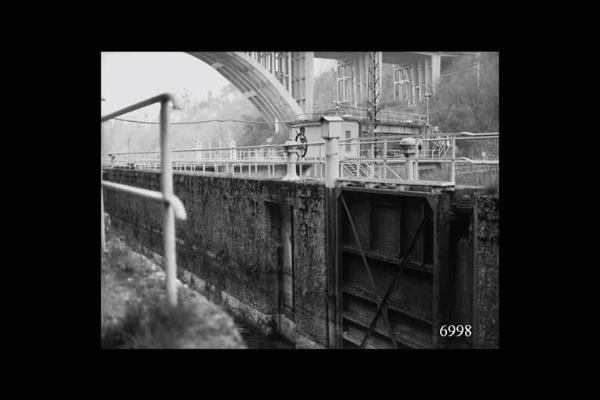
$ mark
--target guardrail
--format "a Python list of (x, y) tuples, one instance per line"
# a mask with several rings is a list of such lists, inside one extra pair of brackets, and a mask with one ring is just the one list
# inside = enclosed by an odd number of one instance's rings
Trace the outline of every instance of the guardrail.
[[(353, 120), (370, 120), (370, 110), (365, 107), (361, 107), (345, 105), (341, 105), (337, 107), (321, 107), (313, 108), (312, 112), (295, 115), (293, 119), (300, 120), (316, 120), (325, 115), (336, 115), (340, 116), (344, 115), (344, 119)], [(380, 110), (377, 114), (377, 120), (379, 123), (400, 124), (427, 125), (427, 116), (422, 114), (410, 113), (388, 110)]]
[[(420, 136), (412, 135), (384, 135), (372, 137), (341, 139), (332, 151), (339, 154), (338, 165), (338, 177), (387, 182), (408, 180), (413, 181), (419, 180), (419, 165), (450, 164), (449, 175), (439, 179), (436, 172), (436, 181), (455, 182), (457, 164), (492, 165), (498, 164), (498, 133), (477, 134), (462, 132), (458, 133)], [(235, 176), (247, 176), (295, 179), (293, 175), (305, 179), (324, 180), (326, 175), (325, 167), (326, 161), (325, 142), (300, 143), (291, 141), (284, 144), (203, 149), (182, 149), (173, 151), (172, 169), (178, 171)], [(158, 160), (159, 152), (138, 152), (136, 153), (115, 153), (110, 156), (103, 154), (103, 167), (108, 168), (130, 168), (156, 170), (161, 168)], [(413, 153), (408, 154), (405, 139), (412, 138), (418, 142), (418, 149)], [(296, 155), (296, 148), (306, 146), (306, 153), (303, 158)], [(415, 163), (411, 173), (407, 174), (406, 162)]]
[[(388, 182), (407, 180), (413, 181), (424, 180), (419, 177), (419, 166), (425, 164), (450, 164), (448, 182), (456, 184), (456, 164), (465, 163), (476, 165), (499, 165), (499, 136), (498, 132), (479, 134), (462, 132), (458, 133), (422, 136), (412, 135), (385, 135), (367, 138), (355, 138), (340, 140), (340, 177), (361, 180)], [(413, 140), (416, 147), (409, 147), (406, 142), (407, 137)]]
[[(183, 221), (187, 218), (184, 206), (178, 198), (173, 194), (173, 186), (172, 165), (169, 144), (169, 101), (173, 104), (173, 109), (184, 109), (181, 101), (175, 94), (165, 93), (129, 106), (105, 116), (101, 117), (101, 124), (109, 120), (130, 112), (160, 102), (160, 143), (161, 149), (160, 153), (161, 165), (161, 192), (148, 190), (101, 180), (102, 188), (120, 191), (157, 201), (163, 202), (165, 206), (163, 212), (163, 238), (168, 300), (173, 307), (177, 305), (175, 233), (175, 217)], [(101, 190), (102, 251), (106, 251), (104, 219), (103, 189)]]
[[(173, 151), (172, 169), (176, 171), (235, 176), (262, 176), (272, 178), (282, 178), (287, 175), (289, 169), (296, 169), (299, 178), (320, 180), (325, 178), (325, 157), (324, 142), (295, 143), (255, 146), (231, 147), (225, 147), (206, 149), (185, 149)], [(161, 166), (158, 161), (159, 152), (136, 152), (134, 153), (116, 153), (102, 155), (102, 164), (104, 168), (131, 168), (147, 170), (160, 170)], [(297, 156), (297, 145), (306, 146), (306, 156), (301, 158)]]

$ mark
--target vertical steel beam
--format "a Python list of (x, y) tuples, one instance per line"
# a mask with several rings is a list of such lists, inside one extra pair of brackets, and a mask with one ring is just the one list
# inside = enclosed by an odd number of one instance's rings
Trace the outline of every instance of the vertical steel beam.
[(478, 213), (478, 202), (477, 195), (473, 195), (473, 209), (471, 217), (472, 219), (472, 235), (473, 239), (472, 258), (473, 259), (472, 266), (472, 274), (473, 278), (471, 284), (472, 284), (471, 293), (472, 295), (471, 300), (472, 306), (471, 319), (472, 333), (470, 343), (471, 348), (478, 348), (478, 342), (476, 338), (480, 337), (479, 330), (480, 325), (479, 322), (479, 308), (476, 306), (478, 285), (476, 277), (479, 269), (478, 247), (478, 234), (479, 230)]
[(342, 312), (343, 308), (341, 284), (341, 266), (340, 268), (342, 254), (341, 247), (342, 242), (341, 223), (343, 216), (341, 207), (339, 205), (339, 198), (342, 194), (342, 190), (340, 188), (336, 188), (333, 200), (334, 202), (334, 212), (335, 242), (334, 241), (336, 247), (334, 257), (335, 257), (335, 261), (334, 265), (335, 271), (333, 271), (334, 277), (334, 296), (335, 300), (334, 307), (334, 313), (333, 317), (335, 326), (335, 346), (339, 348), (343, 348), (343, 316)]
[(337, 208), (334, 189), (325, 187), (326, 225), (326, 229), (327, 271), (326, 290), (327, 296), (326, 317), (327, 323), (326, 327), (327, 333), (327, 345), (330, 349), (338, 347), (338, 342), (339, 332), (337, 320), (338, 314), (338, 299), (339, 287), (337, 281), (338, 266), (337, 257), (338, 248), (336, 212)]
[[(380, 307), (384, 307), (383, 319), (389, 333), (390, 338), (396, 348), (398, 347), (394, 335), (388, 316), (387, 309), (385, 306), (386, 301), (381, 300), (380, 293), (373, 277), (372, 272), (365, 255), (360, 242), (360, 239), (351, 214), (344, 197), (343, 194), (339, 196), (344, 208), (355, 239), (363, 261), (363, 264), (367, 272), (373, 292), (378, 302), (378, 308), (374, 320), (376, 324)], [(360, 347), (364, 348), (368, 339), (368, 338), (372, 331), (370, 328), (362, 342)]]
[[(417, 230), (412, 239), (407, 251), (402, 260), (394, 276), (383, 297), (379, 301), (379, 295), (376, 293), (379, 302), (376, 309), (375, 314), (370, 324), (367, 332), (361, 343), (360, 347), (364, 349), (370, 336), (374, 330), (378, 319), (381, 312), (383, 312), (384, 318), (387, 318), (387, 310), (385, 305), (397, 283), (400, 276), (403, 273), (405, 266), (414, 247), (425, 223), (425, 218), (423, 218)], [(389, 328), (390, 338), (395, 345), (397, 347), (392, 330)], [(385, 323), (389, 326), (389, 321)]]
[(450, 294), (449, 248), (450, 225), (451, 197), (448, 192), (442, 192), (438, 197), (439, 199), (437, 209), (434, 215), (435, 220), (434, 225), (434, 257), (435, 257), (433, 269), (434, 278), (433, 293), (434, 300), (433, 317), (434, 321), (433, 332), (433, 348), (447, 347), (447, 339), (440, 336), (439, 327), (445, 324), (452, 323), (449, 319), (450, 303), (451, 299)]

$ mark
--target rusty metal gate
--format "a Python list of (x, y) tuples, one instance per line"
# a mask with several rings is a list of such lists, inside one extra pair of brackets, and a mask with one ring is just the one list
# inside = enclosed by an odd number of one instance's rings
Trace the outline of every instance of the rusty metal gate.
[(380, 190), (361, 187), (344, 187), (336, 189), (337, 229), (337, 284), (338, 300), (337, 304), (338, 348), (440, 348), (443, 340), (438, 333), (441, 324), (447, 323), (450, 286), (447, 282), (451, 195), (443, 191), (431, 192)]

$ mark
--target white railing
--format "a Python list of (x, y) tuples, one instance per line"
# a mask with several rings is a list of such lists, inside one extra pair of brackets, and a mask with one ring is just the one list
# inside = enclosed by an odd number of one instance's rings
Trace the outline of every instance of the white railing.
[[(325, 115), (333, 115), (344, 116), (344, 119), (353, 120), (370, 120), (371, 118), (369, 109), (365, 107), (356, 107), (343, 104), (337, 107), (321, 107), (313, 108), (312, 112), (297, 115), (293, 118), (297, 120), (316, 120)], [(387, 124), (402, 124), (427, 125), (427, 115), (412, 113), (407, 113), (389, 110), (382, 110), (377, 113), (377, 122)]]
[[(289, 162), (289, 155), (285, 144), (235, 147), (225, 147), (206, 149), (185, 149), (172, 151), (173, 155), (172, 167), (174, 171), (189, 172), (201, 174), (213, 174), (233, 176), (245, 176), (275, 178), (280, 178), (286, 175)], [(157, 170), (161, 169), (158, 152), (123, 153), (103, 154), (102, 159), (103, 168)], [(324, 143), (320, 142), (302, 144), (307, 149), (305, 157), (292, 160), (299, 178), (323, 180), (325, 176), (325, 160)]]
[[(340, 178), (345, 179), (363, 180), (387, 182), (393, 181), (414, 180), (423, 181), (432, 179), (427, 177), (432, 175), (434, 165), (451, 164), (447, 169), (440, 166), (440, 171), (433, 173), (436, 177), (435, 181), (448, 181), (455, 184), (456, 170), (456, 164), (478, 164), (495, 165), (499, 164), (498, 149), (499, 137), (498, 133), (473, 134), (468, 133), (458, 133), (433, 136), (379, 136), (367, 138), (356, 138), (340, 140)], [(414, 141), (416, 147), (406, 144), (409, 137)], [(407, 162), (414, 163), (414, 168), (407, 168)], [(419, 177), (419, 171), (425, 168), (423, 177)], [(446, 176), (442, 171), (447, 171)]]
[[(164, 203), (163, 214), (163, 244), (165, 264), (168, 301), (171, 306), (177, 306), (176, 263), (175, 218), (184, 221), (187, 217), (185, 208), (173, 191), (173, 183), (171, 157), (169, 142), (169, 120), (170, 110), (169, 105), (172, 103), (174, 109), (183, 109), (182, 101), (177, 95), (166, 93), (135, 104), (101, 117), (101, 127), (107, 121), (133, 111), (156, 103), (160, 103), (160, 145), (161, 151), (157, 153), (160, 160), (156, 162), (161, 164), (161, 191), (154, 191), (103, 180), (101, 175), (101, 230), (102, 250), (106, 251), (104, 219), (104, 197), (103, 192), (104, 188), (127, 193)], [(133, 166), (138, 161), (137, 157), (127, 155), (122, 162)], [(109, 156), (112, 161), (114, 158)]]
[[(339, 158), (338, 165), (340, 178), (362, 179), (382, 182), (407, 180), (406, 164), (409, 159), (414, 162), (416, 171), (411, 177), (419, 179), (419, 170), (437, 164), (450, 163), (448, 176), (442, 176), (440, 180), (455, 182), (456, 164), (498, 164), (498, 133), (475, 134), (463, 133), (432, 136), (424, 136), (390, 135), (365, 138), (355, 138), (340, 140), (337, 151)], [(320, 142), (307, 143), (304, 157), (298, 157), (296, 148), (301, 143), (291, 142), (284, 144), (203, 149), (184, 149), (172, 151), (172, 170), (191, 173), (276, 178), (284, 178), (290, 168), (294, 168), (299, 178), (324, 180), (326, 156), (324, 143)], [(161, 170), (160, 152), (137, 152), (135, 153), (116, 153), (109, 155), (103, 154), (103, 168), (132, 168), (144, 170)], [(417, 142), (417, 149), (406, 144), (407, 137)], [(408, 152), (412, 147), (415, 153)], [(300, 149), (300, 154), (304, 154), (304, 150)]]

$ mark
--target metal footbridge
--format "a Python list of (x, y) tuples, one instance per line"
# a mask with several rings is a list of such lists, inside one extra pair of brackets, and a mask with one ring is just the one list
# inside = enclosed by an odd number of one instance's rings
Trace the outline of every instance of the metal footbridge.
[[(395, 183), (410, 180), (454, 181), (457, 165), (466, 164), (471, 165), (480, 164), (495, 165), (499, 164), (498, 147), (499, 133), (476, 134), (463, 132), (433, 136), (387, 135), (339, 140), (338, 151), (339, 156), (338, 169), (339, 178), (345, 180), (368, 181)], [(274, 144), (257, 146), (223, 147), (204, 149), (180, 149), (172, 151), (172, 171), (200, 174), (211, 174), (273, 178), (284, 178), (290, 167), (296, 170), (297, 178), (321, 181), (325, 178), (326, 149), (323, 141), (307, 143), (289, 141), (283, 144)], [(162, 166), (159, 152), (102, 153), (102, 168), (153, 170), (160, 171)], [(407, 163), (414, 163), (412, 176), (407, 176)], [(414, 152), (406, 151), (413, 146)]]

